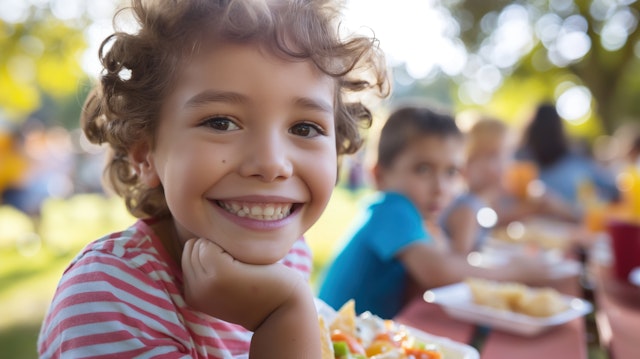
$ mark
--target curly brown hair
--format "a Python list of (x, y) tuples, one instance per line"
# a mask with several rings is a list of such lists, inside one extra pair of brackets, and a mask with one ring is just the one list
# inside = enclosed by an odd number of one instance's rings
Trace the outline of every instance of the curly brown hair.
[(164, 98), (168, 95), (183, 63), (203, 49), (222, 41), (260, 46), (276, 56), (294, 61), (312, 61), (319, 70), (335, 79), (337, 91), (334, 100), (336, 135), (336, 149), (339, 156), (356, 152), (363, 142), (360, 129), (370, 127), (372, 118), (371, 111), (359, 100), (353, 101), (351, 95), (372, 91), (379, 97), (389, 96), (390, 86), (382, 53), (375, 38), (362, 35), (340, 36), (339, 19), (341, 4), (331, 0), (132, 0), (131, 6), (118, 11), (113, 22), (126, 11), (131, 11), (139, 27), (136, 33), (117, 31), (104, 40), (98, 53), (104, 68), (99, 84), (86, 99), (81, 120), (84, 132), (92, 143), (109, 143), (110, 151), (104, 174), (106, 185), (123, 197), (130, 212), (137, 217), (169, 215), (162, 188), (146, 188), (140, 181), (128, 159), (129, 150), (141, 139), (153, 139), (157, 128), (160, 108)]

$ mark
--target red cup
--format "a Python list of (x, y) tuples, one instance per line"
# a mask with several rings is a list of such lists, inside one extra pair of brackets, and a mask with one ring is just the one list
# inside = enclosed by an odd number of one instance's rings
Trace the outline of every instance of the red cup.
[(629, 281), (629, 274), (635, 268), (640, 266), (640, 223), (627, 221), (616, 219), (611, 219), (607, 224), (606, 228), (610, 238), (613, 257), (613, 274), (619, 279), (625, 281)]

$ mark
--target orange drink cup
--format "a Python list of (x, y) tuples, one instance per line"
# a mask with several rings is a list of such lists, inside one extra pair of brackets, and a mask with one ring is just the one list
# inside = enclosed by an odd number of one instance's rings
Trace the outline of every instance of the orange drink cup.
[(507, 191), (520, 200), (526, 200), (528, 196), (528, 187), (531, 182), (538, 178), (538, 171), (537, 167), (534, 163), (527, 161), (515, 161), (508, 166), (505, 172), (504, 179), (504, 184)]
[(608, 207), (603, 205), (594, 205), (586, 207), (584, 214), (584, 223), (586, 228), (589, 232), (594, 233), (604, 232), (606, 230), (607, 212)]

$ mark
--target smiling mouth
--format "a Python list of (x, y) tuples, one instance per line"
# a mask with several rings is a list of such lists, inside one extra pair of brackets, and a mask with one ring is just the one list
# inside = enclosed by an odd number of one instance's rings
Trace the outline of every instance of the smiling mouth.
[(255, 203), (231, 201), (216, 201), (217, 205), (228, 212), (240, 217), (250, 218), (251, 219), (265, 221), (273, 221), (282, 219), (290, 215), (294, 206), (294, 203)]

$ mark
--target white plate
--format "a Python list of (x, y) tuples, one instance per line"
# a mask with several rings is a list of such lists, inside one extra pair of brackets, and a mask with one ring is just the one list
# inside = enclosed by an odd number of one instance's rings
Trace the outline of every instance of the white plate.
[(575, 260), (569, 259), (564, 259), (558, 263), (552, 264), (551, 269), (551, 277), (555, 279), (576, 276), (580, 275), (583, 269), (583, 265), (579, 262)]
[(640, 286), (640, 267), (635, 267), (630, 273), (628, 277), (630, 283), (636, 286)]
[[(448, 338), (430, 334), (415, 328), (400, 324), (396, 324), (400, 327), (404, 328), (408, 333), (424, 343), (431, 343), (436, 344), (441, 351), (444, 359), (480, 359), (479, 352), (474, 348), (466, 344), (454, 341)], [(334, 320), (336, 316), (336, 311), (322, 300), (315, 298), (316, 309), (318, 310), (319, 315), (323, 316), (328, 323)], [(367, 321), (362, 318), (372, 318), (371, 314), (367, 312), (356, 319), (359, 321)]]
[(510, 261), (515, 260), (520, 256), (537, 256), (549, 266), (550, 274), (551, 278), (556, 279), (580, 275), (583, 269), (582, 264), (576, 260), (565, 258), (561, 251), (555, 250), (542, 250), (536, 254), (526, 253), (526, 248), (523, 244), (500, 243), (496, 240), (491, 240), (485, 246), (482, 251), (470, 254), (468, 258), (469, 262), (473, 265), (487, 268), (508, 266)]
[(593, 310), (591, 303), (576, 297), (562, 296), (568, 306), (567, 310), (550, 317), (534, 317), (523, 314), (500, 310), (485, 306), (478, 305), (473, 302), (471, 291), (466, 283), (458, 283), (426, 291), (423, 298), (429, 302), (439, 304), (450, 317), (463, 321), (483, 325), (496, 329), (524, 336), (531, 336), (536, 335), (546, 330), (587, 314)]

